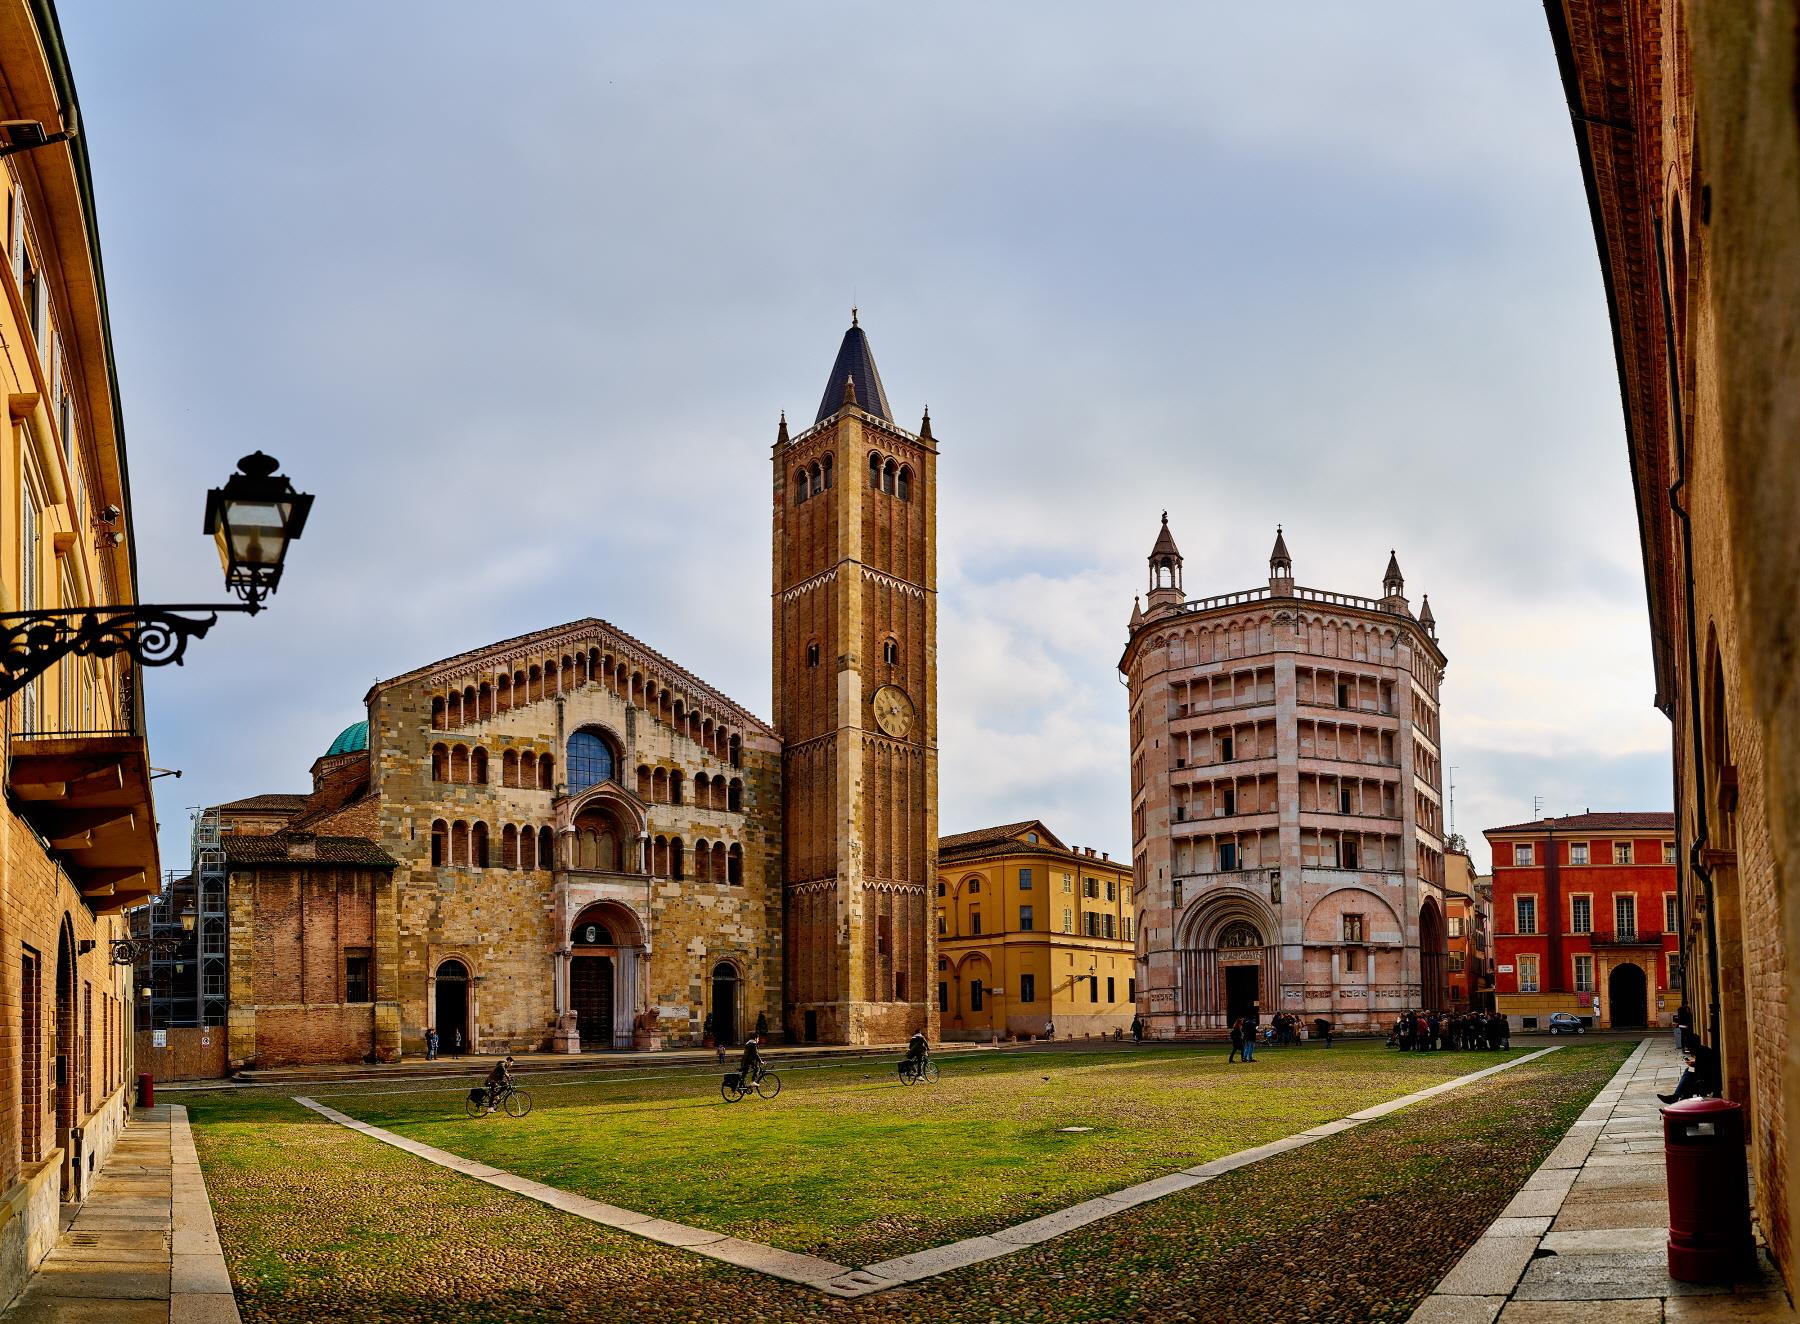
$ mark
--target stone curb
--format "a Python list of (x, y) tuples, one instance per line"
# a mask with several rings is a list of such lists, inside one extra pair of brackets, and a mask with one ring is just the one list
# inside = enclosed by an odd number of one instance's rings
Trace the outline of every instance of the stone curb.
[(810, 1287), (840, 1298), (857, 1298), (1021, 1251), (1099, 1220), (1204, 1184), (1223, 1174), (1305, 1146), (1558, 1051), (1561, 1045), (1552, 1045), (1259, 1146), (1130, 1186), (996, 1231), (857, 1268), (846, 1266), (619, 1208), (478, 1163), (363, 1122), (306, 1096), (294, 1095), (293, 1101), (337, 1124), (475, 1180), (518, 1194), (581, 1218), (671, 1246)]
[(169, 1304), (171, 1321), (213, 1324), (241, 1324), (241, 1319), (197, 1154), (185, 1105), (170, 1105), (172, 1203), (171, 1271)]

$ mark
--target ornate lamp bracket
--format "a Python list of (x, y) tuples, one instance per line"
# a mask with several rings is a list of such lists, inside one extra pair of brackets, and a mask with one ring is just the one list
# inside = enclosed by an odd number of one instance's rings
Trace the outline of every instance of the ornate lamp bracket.
[(153, 956), (174, 957), (182, 954), (183, 939), (170, 936), (149, 938), (124, 938), (111, 940), (111, 964), (126, 966), (135, 964), (141, 957)]
[[(123, 652), (144, 666), (181, 665), (189, 640), (203, 637), (218, 620), (218, 612), (256, 612), (260, 603), (227, 603), (31, 611), (0, 614), (0, 700), (15, 694), (63, 658), (71, 656), (110, 657)], [(206, 613), (202, 617), (183, 613)]]

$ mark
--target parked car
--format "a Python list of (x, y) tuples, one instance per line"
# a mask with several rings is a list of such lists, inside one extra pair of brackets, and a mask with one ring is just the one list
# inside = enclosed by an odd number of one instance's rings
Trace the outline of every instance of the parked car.
[(1564, 1033), (1585, 1034), (1587, 1026), (1581, 1018), (1573, 1014), (1564, 1012), (1558, 1012), (1550, 1014), (1547, 1027), (1550, 1034)]

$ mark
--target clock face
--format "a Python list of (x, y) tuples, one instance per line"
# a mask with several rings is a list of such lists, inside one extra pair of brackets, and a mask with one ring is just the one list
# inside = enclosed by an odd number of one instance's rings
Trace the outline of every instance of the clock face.
[(913, 718), (913, 706), (905, 692), (896, 686), (884, 685), (876, 691), (871, 702), (872, 710), (878, 725), (883, 732), (895, 738), (904, 737), (910, 728)]

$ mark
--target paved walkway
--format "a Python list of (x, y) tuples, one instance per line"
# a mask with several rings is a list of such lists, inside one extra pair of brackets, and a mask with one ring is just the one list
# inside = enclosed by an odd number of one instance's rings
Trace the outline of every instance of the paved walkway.
[(239, 1316), (194, 1147), (185, 1108), (167, 1105), (136, 1111), (86, 1201), (66, 1224), (57, 1244), (4, 1317), (5, 1324), (237, 1324)]
[(1411, 1324), (1757, 1324), (1795, 1324), (1798, 1320), (1765, 1253), (1759, 1275), (1734, 1286), (1683, 1285), (1668, 1277), (1666, 1267), (1668, 1206), (1659, 1093), (1671, 1091), (1682, 1067), (1670, 1035), (1645, 1039), (1491, 1226), (1412, 1316)]
[(845, 1298), (861, 1297), (1017, 1252), (1121, 1212), (1208, 1182), (1226, 1173), (1340, 1133), (1556, 1051), (1552, 1046), (1452, 1079), (1277, 1140), (1109, 1193), (1010, 1227), (859, 1268), (799, 1254), (611, 1205), (489, 1166), (366, 1123), (304, 1096), (294, 1096), (295, 1102), (361, 1134), (467, 1176), (596, 1223)]

